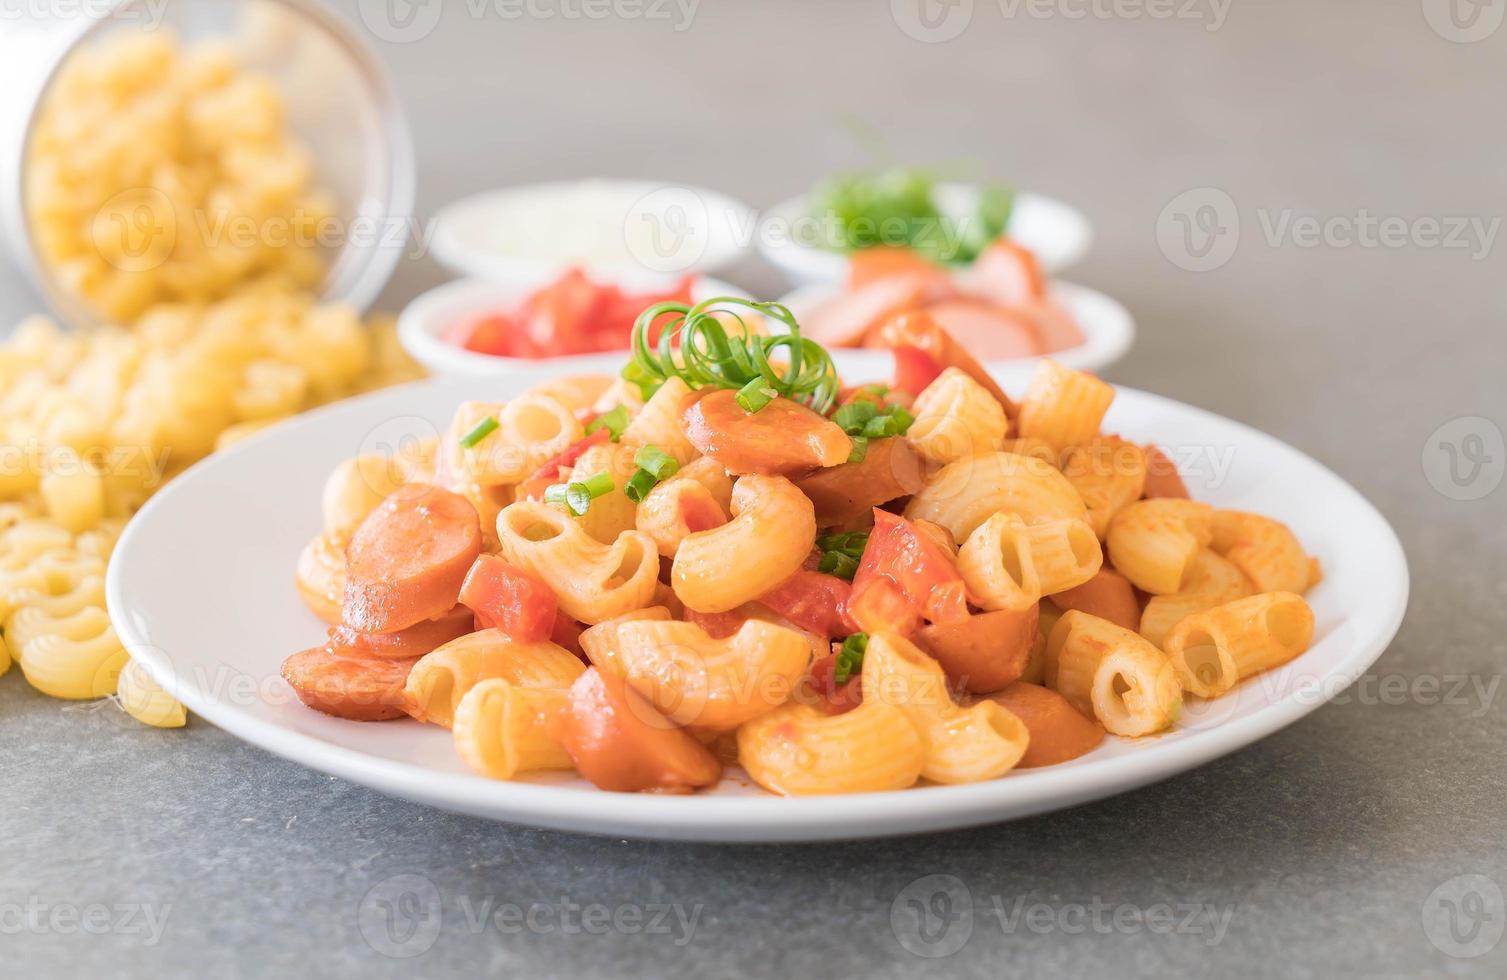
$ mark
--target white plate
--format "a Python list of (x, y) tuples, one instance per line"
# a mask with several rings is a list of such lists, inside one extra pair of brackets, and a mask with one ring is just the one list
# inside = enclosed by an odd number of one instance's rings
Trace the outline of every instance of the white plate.
[[(1392, 529), (1367, 501), (1330, 471), (1275, 439), (1223, 418), (1149, 394), (1122, 389), (1106, 424), (1109, 430), (1167, 446), (1182, 457), (1194, 495), (1220, 505), (1261, 511), (1289, 523), (1323, 564), (1325, 577), (1310, 596), (1317, 620), (1316, 643), (1300, 657), (1212, 702), (1190, 704), (1178, 731), (1139, 741), (1110, 738), (1094, 752), (1061, 766), (1017, 772), (980, 784), (862, 795), (787, 799), (762, 794), (735, 770), (711, 793), (684, 797), (604, 793), (565, 773), (529, 782), (495, 782), (470, 774), (456, 756), (448, 731), (411, 722), (360, 723), (337, 720), (303, 707), (278, 675), (285, 656), (323, 641), (324, 627), (301, 605), (292, 583), (295, 557), (320, 526), (320, 487), (336, 460), (441, 429), (459, 399), (508, 397), (527, 379), (427, 381), (353, 400), (280, 425), (195, 466), (154, 497), (126, 529), (108, 569), (109, 610), (127, 648), (154, 678), (201, 717), (277, 755), (391, 794), (443, 808), (518, 823), (630, 837), (732, 841), (785, 841), (857, 838), (944, 829), (1003, 821), (1108, 796), (1181, 772), (1247, 745), (1306, 714), (1353, 682), (1382, 652), (1400, 624), (1409, 588), (1405, 559)], [(1330, 751), (1314, 741), (1304, 751)]]
[[(812, 245), (818, 239), (819, 229), (810, 219), (806, 195), (787, 200), (767, 211), (759, 226), (759, 250), (764, 259), (782, 270), (795, 285), (823, 282), (842, 282), (847, 278), (848, 255)], [(1061, 201), (1033, 193), (1018, 193), (1005, 231), (1011, 238), (1034, 253), (1042, 272), (1048, 275), (1059, 273), (1082, 259), (1092, 242), (1092, 227), (1083, 213)], [(954, 222), (972, 219), (979, 193), (977, 185), (962, 183), (941, 183), (935, 188), (934, 199), (941, 212)]]
[[(537, 359), (501, 357), (468, 350), (446, 341), (442, 336), (459, 321), (489, 311), (512, 309), (536, 287), (519, 283), (511, 284), (475, 279), (460, 279), (432, 289), (412, 300), (398, 317), (398, 341), (407, 353), (433, 374), (456, 377), (505, 377), (536, 372), (544, 362), (553, 370), (566, 373), (617, 373), (626, 358), (626, 352), (610, 352)], [(720, 280), (702, 276), (692, 285), (691, 296), (697, 301), (718, 296), (744, 296), (746, 291)], [(600, 281), (612, 281), (603, 277), (593, 276)]]
[(447, 205), (434, 216), (431, 248), (437, 262), (459, 275), (526, 285), (542, 285), (570, 266), (581, 266), (594, 275), (647, 283), (692, 272), (712, 271), (730, 266), (746, 252), (755, 218), (749, 206), (724, 194), (701, 187), (665, 182), (597, 178), (506, 187), (470, 196)]
[[(1046, 355), (1072, 369), (1098, 372), (1122, 359), (1132, 346), (1136, 336), (1133, 318), (1123, 305), (1107, 295), (1087, 287), (1054, 279), (1049, 285), (1051, 295), (1075, 320), (1084, 337), (1081, 345)], [(814, 283), (789, 293), (779, 301), (788, 307), (799, 322), (823, 302), (837, 295), (842, 286), (832, 283)], [(999, 375), (1007, 386), (1024, 386), (1041, 357), (985, 361), (986, 368)], [(871, 376), (878, 376), (889, 372), (893, 357), (886, 351), (848, 350), (843, 352), (855, 368)]]

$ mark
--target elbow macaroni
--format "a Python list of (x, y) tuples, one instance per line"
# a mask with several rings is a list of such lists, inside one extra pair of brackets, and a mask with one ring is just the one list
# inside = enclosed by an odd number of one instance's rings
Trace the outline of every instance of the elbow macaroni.
[(590, 537), (577, 522), (557, 509), (536, 501), (518, 501), (501, 510), (496, 522), (500, 552), (507, 560), (542, 579), (556, 595), (561, 609), (570, 617), (592, 626), (653, 603), (658, 585), (659, 555), (653, 540), (638, 531), (623, 531), (612, 544), (604, 544)]
[(1070, 370), (1050, 358), (1044, 358), (1035, 369), (1027, 392), (1021, 403), (1018, 418), (1020, 436), (1029, 439), (1040, 439), (1059, 450), (1087, 442), (1098, 433), (1104, 416), (1114, 398), (1114, 388), (1087, 373)]
[(1068, 611), (1057, 621), (1049, 638), (1046, 653), (1046, 682), (1083, 713), (1092, 715), (1112, 734), (1133, 737), (1155, 733), (1173, 725), (1181, 709), (1181, 685), (1169, 657), (1136, 633), (1079, 611)]
[(417, 720), (451, 727), (460, 700), (481, 680), (500, 678), (520, 687), (566, 689), (585, 669), (578, 658), (551, 642), (517, 643), (499, 629), (487, 629), (468, 634), (443, 645), (418, 660), (409, 672), (403, 693), (408, 713)]
[(787, 702), (810, 661), (811, 647), (804, 633), (752, 619), (744, 622), (735, 635), (713, 640), (698, 624), (641, 619), (621, 624), (617, 629), (616, 665), (631, 686), (674, 723), (709, 731), (729, 731)]
[(1212, 548), (1241, 570), (1250, 580), (1258, 592), (1292, 592), (1301, 594), (1307, 591), (1311, 580), (1316, 578), (1309, 559), (1298, 540), (1284, 524), (1264, 516), (1236, 511), (1219, 510), (1213, 513)]
[(896, 635), (882, 633), (871, 636), (863, 664), (863, 695), (865, 703), (874, 701), (898, 707), (917, 729), (923, 743), (922, 777), (940, 783), (964, 783), (996, 778), (1017, 765), (1024, 753), (1030, 736), (1021, 720), (994, 701), (984, 700), (964, 709), (952, 700), (942, 666), (912, 643)]
[(453, 737), (458, 754), (475, 772), (492, 779), (511, 780), (524, 771), (572, 769), (570, 755), (548, 734), (549, 719), (565, 709), (568, 689), (561, 687), (525, 687), (500, 677), (481, 679), (462, 696), (454, 712)]
[(1029, 525), (1016, 515), (1001, 512), (993, 516), (973, 532), (958, 553), (958, 568), (969, 590), (983, 608), (994, 610), (1026, 610), (1045, 596), (1068, 590), (1093, 578), (1102, 565), (1103, 557), (1097, 537), (1085, 520), (1057, 519)]
[(1175, 498), (1153, 498), (1139, 501), (1121, 510), (1110, 523), (1106, 541), (1108, 555), (1115, 568), (1141, 590), (1163, 596), (1180, 591), (1199, 552), (1211, 543), (1213, 509), (1207, 504)]
[(1252, 595), (1186, 617), (1174, 627), (1164, 644), (1184, 690), (1208, 699), (1228, 692), (1239, 681), (1287, 662), (1310, 647), (1314, 632), (1314, 617), (1310, 606), (1298, 595), (1288, 592)]
[(992, 515), (1002, 512), (1013, 513), (1030, 522), (1062, 518), (1085, 519), (1088, 513), (1079, 494), (1057, 468), (1035, 457), (1001, 452), (982, 454), (954, 461), (930, 477), (904, 508), (907, 519), (926, 520), (948, 528), (956, 541), (964, 541)]
[(1003, 407), (991, 393), (966, 373), (955, 367), (949, 367), (920, 393), (914, 404), (914, 420), (906, 437), (924, 458), (934, 463), (945, 464), (966, 457), (999, 450), (1007, 433), (1009, 422)]
[(738, 760), (755, 782), (769, 791), (789, 796), (873, 792), (902, 789), (912, 786), (920, 777), (926, 755), (920, 732), (899, 707), (869, 700), (849, 712), (829, 716), (807, 705), (793, 701), (740, 727), (737, 732)]
[(813, 504), (793, 483), (781, 477), (745, 476), (738, 480), (732, 495), (732, 521), (717, 528), (688, 535), (680, 542), (671, 572), (675, 594), (688, 608), (705, 613), (726, 612), (766, 594), (800, 569), (810, 551), (817, 531)]

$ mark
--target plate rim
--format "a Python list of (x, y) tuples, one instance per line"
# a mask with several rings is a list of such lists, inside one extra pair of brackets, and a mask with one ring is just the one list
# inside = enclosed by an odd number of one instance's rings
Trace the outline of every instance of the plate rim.
[[(1235, 427), (1241, 438), (1268, 442), (1328, 474), (1382, 535), (1376, 544), (1392, 554), (1387, 592), (1377, 600), (1384, 614), (1370, 634), (1356, 637), (1353, 648), (1319, 677), (1318, 697), (1302, 684), (1248, 714), (1181, 739), (1175, 731), (1146, 752), (1015, 773), (1007, 779), (864, 794), (800, 797), (624, 794), (521, 782), (492, 781), (473, 774), (432, 770), (331, 743), (208, 697), (162, 662), (129, 611), (128, 575), (137, 538), (194, 482), (232, 456), (264, 442), (286, 438), (335, 414), (358, 416), (373, 405), (427, 388), (445, 390), (455, 379), (433, 378), (363, 395), (305, 413), (192, 465), (148, 501), (123, 531), (105, 576), (107, 607), (121, 641), (154, 680), (199, 717), (250, 744), (301, 765), (405, 799), (496, 820), (607, 836), (726, 842), (784, 842), (885, 837), (997, 823), (1112, 796), (1197, 767), (1246, 746), (1299, 720), (1349, 688), (1387, 649), (1405, 617), (1411, 582), (1405, 551), (1386, 517), (1357, 488), (1303, 451), (1246, 424), (1167, 397), (1120, 385), (1116, 391), (1160, 408)], [(584, 793), (595, 794), (602, 806), (582, 811)]]

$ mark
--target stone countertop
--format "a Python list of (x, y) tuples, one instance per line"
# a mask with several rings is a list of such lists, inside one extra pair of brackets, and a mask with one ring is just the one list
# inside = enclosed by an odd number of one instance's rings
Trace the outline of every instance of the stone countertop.
[[(273, 758), (196, 719), (180, 733), (141, 729), (109, 706), (71, 705), (36, 696), (14, 671), (0, 682), (0, 923), (5, 960), (29, 975), (481, 975), (573, 977), (1138, 975), (1503, 975), (1507, 711), (1498, 683), (1507, 649), (1507, 497), (1498, 460), (1452, 483), (1437, 440), (1496, 435), (1506, 423), (1503, 246), (1494, 239), (1506, 207), (1499, 99), (1507, 30), (1487, 33), (1503, 5), (1452, 24), (1444, 2), (955, 2), (917, 20), (914, 2), (610, 3), (445, 4), (432, 31), (378, 44), (409, 110), (418, 146), (420, 216), (459, 195), (506, 182), (604, 174), (692, 181), (767, 206), (830, 171), (867, 162), (842, 120), (864, 119), (906, 163), (975, 159), (981, 171), (1076, 203), (1095, 221), (1096, 245), (1070, 277), (1117, 296), (1138, 318), (1139, 346), (1109, 376), (1244, 421), (1317, 457), (1364, 492), (1395, 525), (1411, 561), (1413, 599), (1397, 640), (1357, 687), (1286, 730), (1203, 768), (1117, 798), (1011, 824), (929, 836), (814, 846), (718, 846), (620, 841), (513, 827), (426, 809)], [(383, 299), (392, 308), (444, 277), (423, 255), (405, 262)], [(9, 267), (0, 272), (0, 322), (15, 322), (39, 300)], [(727, 278), (774, 295), (780, 280), (752, 259)], [(338, 5), (369, 29), (395, 7), (347, 0)], [(935, 913), (925, 934), (891, 921), (914, 900)]]

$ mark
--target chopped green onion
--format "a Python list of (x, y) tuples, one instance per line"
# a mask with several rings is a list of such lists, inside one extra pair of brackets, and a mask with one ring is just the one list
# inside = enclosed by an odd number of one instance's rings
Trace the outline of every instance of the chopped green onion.
[(635, 452), (634, 461), (637, 466), (651, 474), (658, 482), (669, 478), (678, 472), (679, 464), (676, 459), (654, 445), (647, 445)]
[(606, 428), (610, 436), (610, 441), (617, 442), (629, 423), (629, 415), (625, 406), (620, 405), (600, 415), (585, 427), (585, 435), (589, 436), (601, 429)]
[(890, 416), (895, 421), (895, 429), (894, 434), (901, 435), (906, 434), (915, 421), (915, 416), (905, 408), (897, 405), (893, 407)]
[(642, 502), (659, 481), (648, 470), (638, 469), (628, 481), (624, 488), (625, 495), (632, 501), (636, 503)]
[(896, 423), (893, 416), (887, 415), (870, 419), (863, 427), (861, 434), (869, 438), (885, 438), (896, 434)]
[(878, 407), (871, 401), (865, 399), (851, 402), (838, 408), (832, 417), (832, 421), (850, 435), (861, 434), (863, 427), (879, 414)]
[(610, 473), (604, 471), (587, 478), (582, 483), (592, 500), (610, 493), (615, 488), (615, 484)]
[(583, 481), (574, 481), (567, 484), (552, 484), (544, 490), (544, 500), (548, 503), (563, 503), (571, 513), (577, 516), (583, 516), (589, 511), (592, 500), (611, 492), (615, 486), (610, 474), (603, 472), (594, 475)]
[(862, 462), (867, 455), (868, 445), (868, 438), (861, 436), (852, 436), (852, 448), (848, 460), (849, 463), (855, 463)]
[(869, 533), (865, 531), (856, 531), (818, 537), (816, 541), (817, 547), (824, 552), (830, 551), (842, 553), (856, 559), (861, 559), (869, 538)]
[(770, 387), (762, 376), (750, 381), (738, 390), (735, 400), (744, 410), (750, 413), (756, 413), (765, 408), (779, 393)]
[(566, 487), (566, 504), (571, 513), (577, 516), (583, 516), (589, 512), (592, 496), (584, 483), (572, 482)]
[(830, 551), (823, 554), (818, 567), (818, 572), (851, 581), (858, 570), (859, 562), (848, 555), (838, 551)]
[(833, 673), (834, 684), (839, 685), (845, 684), (853, 674), (861, 671), (869, 636), (865, 633), (855, 633), (845, 638), (835, 659)]
[(467, 450), (474, 447), (499, 427), (499, 421), (493, 416), (488, 416), (479, 422), (460, 439), (460, 445)]
[[(675, 302), (656, 303), (642, 311), (634, 323), (631, 339), (632, 359), (622, 372), (623, 378), (637, 385), (646, 398), (672, 377), (681, 379), (690, 389), (718, 388), (738, 391), (740, 406), (755, 412), (775, 397), (787, 397), (825, 416), (833, 409), (840, 383), (830, 355), (820, 344), (802, 336), (799, 322), (786, 306), (731, 296), (716, 296), (691, 305)], [(784, 330), (754, 333), (736, 310), (741, 307), (784, 326)], [(651, 332), (658, 326), (658, 337), (651, 343)]]

